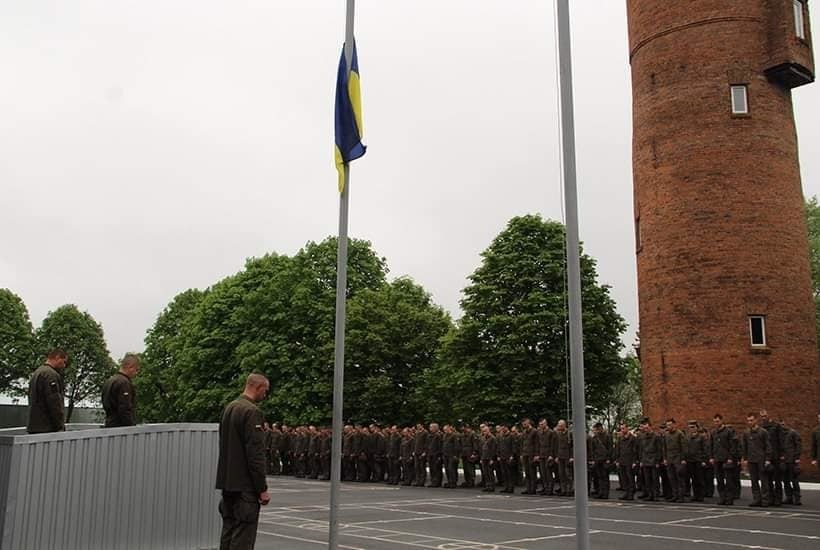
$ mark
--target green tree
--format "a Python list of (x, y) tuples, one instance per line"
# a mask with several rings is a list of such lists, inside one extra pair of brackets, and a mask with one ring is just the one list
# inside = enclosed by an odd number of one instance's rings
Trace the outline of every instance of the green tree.
[(7, 289), (0, 289), (0, 394), (11, 392), (16, 389), (15, 383), (28, 374), (36, 359), (32, 325), (24, 302), (15, 294)]
[(95, 321), (89, 313), (80, 311), (75, 305), (63, 305), (48, 314), (35, 334), (40, 353), (44, 356), (50, 349), (63, 348), (69, 356), (64, 375), (68, 402), (66, 420), (70, 421), (74, 409), (77, 404), (84, 401), (98, 401), (103, 383), (116, 369), (107, 347), (101, 325)]
[[(457, 327), (445, 337), (439, 362), (425, 373), (418, 400), (428, 403), (428, 414), (442, 421), (491, 419), (497, 421), (518, 419), (524, 416), (557, 418), (565, 415), (568, 378), (567, 316), (565, 282), (564, 226), (534, 215), (513, 218), (482, 255), (482, 263), (471, 276), (461, 304), (464, 314)], [(607, 286), (598, 284), (594, 260), (585, 254), (581, 258), (586, 385), (587, 403), (591, 413), (606, 408), (608, 389), (626, 379), (626, 370), (619, 354), (622, 347), (620, 336), (625, 329), (625, 322), (617, 312)]]
[(433, 366), (440, 341), (452, 325), (449, 315), (439, 306), (434, 304), (429, 293), (408, 278), (400, 278), (377, 289), (367, 289), (360, 292), (349, 303), (345, 381), (346, 416), (362, 422), (375, 420), (385, 422), (410, 423), (418, 420), (423, 411), (420, 403), (413, 400), (415, 388), (424, 372)]
[(622, 359), (626, 373), (626, 378), (621, 382), (610, 387), (606, 397), (606, 405), (601, 412), (600, 419), (610, 431), (617, 429), (622, 422), (632, 426), (637, 426), (638, 422), (642, 415), (641, 391), (642, 385), (640, 362), (634, 354), (629, 354)]
[(810, 260), (813, 288), (813, 293), (816, 310), (816, 331), (818, 338), (818, 346), (820, 346), (820, 206), (816, 197), (813, 197), (806, 202), (806, 217), (810, 250)]
[(182, 406), (177, 400), (180, 379), (176, 371), (183, 344), (181, 335), (192, 312), (206, 294), (196, 289), (190, 289), (177, 295), (161, 313), (145, 338), (145, 350), (142, 356), (140, 375), (134, 380), (139, 398), (138, 406), (141, 419), (147, 422), (175, 421), (181, 417)]

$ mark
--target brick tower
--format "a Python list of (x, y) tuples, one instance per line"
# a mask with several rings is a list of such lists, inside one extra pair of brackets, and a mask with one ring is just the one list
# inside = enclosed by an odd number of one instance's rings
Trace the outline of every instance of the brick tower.
[(803, 435), (804, 447), (820, 407), (820, 382), (806, 228), (791, 89), (815, 80), (807, 0), (698, 0), (684, 1), (627, 0), (632, 73), (634, 206), (639, 302), (640, 357), (643, 370), (643, 407), (654, 423), (673, 415), (679, 422), (692, 418), (710, 422), (714, 413), (722, 412), (728, 424), (745, 426), (745, 413), (766, 407), (773, 418), (785, 417)]

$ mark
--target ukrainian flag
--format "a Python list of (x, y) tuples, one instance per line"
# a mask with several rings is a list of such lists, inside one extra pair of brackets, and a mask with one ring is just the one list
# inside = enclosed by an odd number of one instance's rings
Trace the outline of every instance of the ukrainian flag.
[(362, 125), (360, 83), (355, 41), (353, 47), (351, 67), (348, 73), (343, 48), (338, 70), (335, 103), (335, 162), (339, 177), (338, 186), (340, 194), (344, 189), (344, 172), (346, 164), (364, 155), (367, 148), (360, 142), (363, 136)]

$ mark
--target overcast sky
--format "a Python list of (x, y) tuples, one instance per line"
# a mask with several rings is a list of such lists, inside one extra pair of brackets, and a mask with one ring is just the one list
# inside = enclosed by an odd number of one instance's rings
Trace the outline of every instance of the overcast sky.
[[(273, 251), (292, 255), (309, 240), (320, 240), (337, 232), (338, 200), (332, 156), (335, 71), (344, 34), (343, 0), (273, 1), (26, 0), (0, 3), (0, 283), (23, 297), (35, 325), (60, 304), (75, 303), (102, 323), (113, 355), (142, 349), (144, 335), (164, 306), (183, 289), (206, 287), (241, 269), (246, 258)], [(350, 235), (368, 240), (388, 261), (392, 276), (410, 275), (432, 293), (434, 299), (458, 317), (461, 291), (489, 243), (512, 216), (534, 212), (562, 221), (558, 144), (553, 2), (542, 0), (420, 0), (400, 2), (358, 0), (356, 21), (367, 155), (352, 165)], [(581, 237), (630, 327), (623, 341), (633, 342), (637, 307), (631, 188), (631, 98), (625, 1), (585, 0), (572, 2)], [(805, 194), (820, 194), (820, 85), (794, 91)]]

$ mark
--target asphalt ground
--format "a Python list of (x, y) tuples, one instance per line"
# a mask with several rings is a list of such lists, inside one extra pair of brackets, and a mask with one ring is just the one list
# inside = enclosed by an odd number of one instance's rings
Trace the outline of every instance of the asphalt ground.
[[(374, 483), (342, 483), (339, 548), (368, 550), (375, 549), (423, 548), (447, 550), (491, 550), (570, 549), (575, 546), (575, 523), (574, 500), (570, 498), (483, 493), (480, 489), (458, 489), (398, 487)], [(803, 505), (762, 509), (749, 507), (750, 489), (744, 486), (741, 500), (731, 507), (717, 506), (715, 502), (681, 504), (629, 502), (616, 500), (620, 493), (613, 490), (608, 501), (590, 500), (590, 540), (592, 549), (654, 550), (663, 549), (750, 549), (773, 550), (820, 549), (820, 490), (803, 490)], [(272, 499), (269, 505), (262, 508), (256, 546), (258, 550), (281, 549), (315, 549), (327, 546), (328, 526), (329, 482), (271, 476), (268, 481)]]

